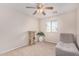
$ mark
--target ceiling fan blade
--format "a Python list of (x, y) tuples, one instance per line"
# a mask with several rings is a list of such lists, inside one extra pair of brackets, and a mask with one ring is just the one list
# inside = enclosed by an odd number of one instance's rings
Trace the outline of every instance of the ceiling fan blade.
[(53, 9), (53, 7), (45, 7), (45, 9)]
[(45, 15), (47, 14), (43, 11), (42, 14)]
[(34, 16), (37, 12), (37, 9), (33, 14)]
[(25, 7), (27, 8), (31, 8), (35, 9), (37, 7)]

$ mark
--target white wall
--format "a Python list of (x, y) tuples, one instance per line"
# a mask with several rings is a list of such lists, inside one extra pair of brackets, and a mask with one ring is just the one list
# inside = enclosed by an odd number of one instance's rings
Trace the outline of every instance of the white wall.
[(76, 31), (77, 35), (77, 42), (79, 47), (79, 9), (78, 7), (76, 14), (77, 12), (77, 19), (76, 23), (77, 27), (77, 33)]
[(4, 5), (0, 5), (0, 53), (6, 52), (6, 51), (17, 48), (17, 47), (21, 47), (22, 46), (27, 45), (27, 39), (26, 35), (27, 31), (32, 31), (30, 30), (35, 31), (39, 30), (38, 29), (38, 22), (35, 18), (31, 17), (28, 17), (28, 16), (18, 12), (15, 10), (10, 8), (3, 4)]
[(76, 10), (72, 11), (71, 11), (67, 13), (61, 14), (63, 15), (58, 16), (59, 18), (59, 27), (60, 25), (59, 32), (62, 33), (71, 33), (76, 34)]
[[(46, 22), (50, 20), (51, 19), (42, 19), (41, 22), (41, 26), (40, 24), (41, 28), (41, 31), (45, 32), (46, 36), (46, 41), (56, 43), (58, 42), (60, 37), (59, 38), (61, 32), (62, 33), (71, 33), (76, 34), (76, 19), (75, 21), (76, 17), (76, 11), (75, 10), (73, 11), (69, 11), (71, 12), (61, 14), (55, 17), (56, 18), (57, 18), (59, 25), (58, 24), (59, 28), (57, 33), (53, 32), (49, 33), (51, 32), (47, 33), (49, 32), (46, 32)], [(52, 20), (53, 20), (53, 19), (52, 18)]]

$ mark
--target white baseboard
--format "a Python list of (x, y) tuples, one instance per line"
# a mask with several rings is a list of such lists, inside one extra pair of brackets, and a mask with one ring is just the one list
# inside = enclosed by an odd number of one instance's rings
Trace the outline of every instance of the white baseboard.
[(6, 51), (1, 51), (0, 54), (3, 54), (16, 49), (27, 45), (25, 44), (21, 45), (10, 49), (4, 50)]
[(48, 42), (57, 44), (56, 43), (58, 42), (54, 41), (50, 41), (46, 40)]

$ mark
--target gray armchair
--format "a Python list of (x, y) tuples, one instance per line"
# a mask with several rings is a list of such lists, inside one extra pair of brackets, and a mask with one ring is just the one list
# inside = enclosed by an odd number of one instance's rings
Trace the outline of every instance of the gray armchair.
[[(57, 44), (57, 46), (56, 46), (56, 54), (57, 56), (79, 56), (79, 53), (77, 48), (78, 48), (77, 44), (76, 44), (76, 39), (75, 39), (74, 34), (71, 34), (71, 33), (62, 33), (60, 34), (60, 42)], [(72, 48), (71, 51), (70, 48)], [(68, 50), (69, 49), (69, 50)]]

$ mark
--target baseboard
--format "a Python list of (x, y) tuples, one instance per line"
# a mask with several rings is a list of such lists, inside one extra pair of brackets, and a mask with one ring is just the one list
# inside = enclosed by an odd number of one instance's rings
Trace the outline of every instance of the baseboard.
[(55, 44), (56, 45), (58, 43), (54, 42), (45, 41), (45, 42)]
[(57, 44), (57, 42), (53, 41), (53, 42), (46, 40), (45, 39), (46, 42), (53, 43)]
[(4, 51), (0, 52), (0, 54), (3, 54), (16, 49), (19, 48), (24, 47), (22, 46), (26, 46), (26, 44), (19, 46), (9, 49), (8, 49)]

